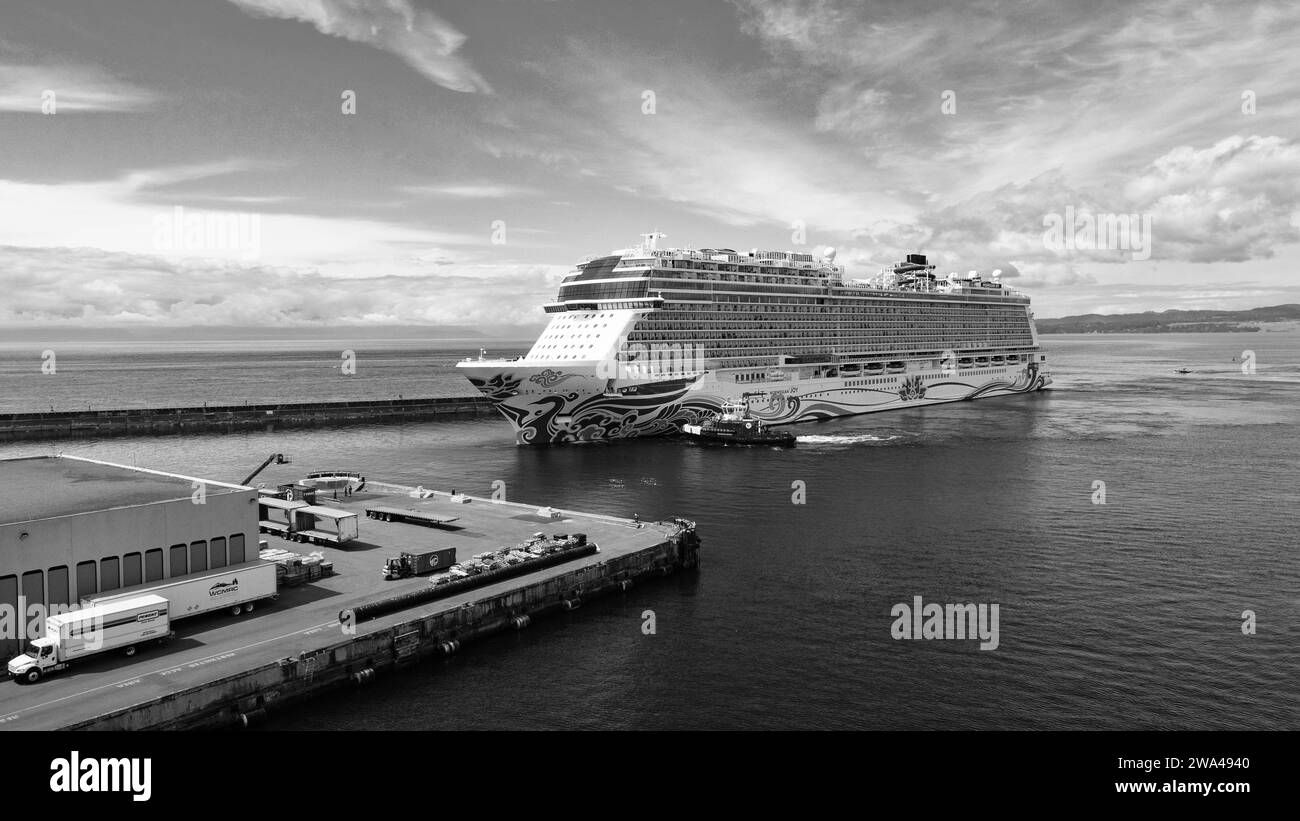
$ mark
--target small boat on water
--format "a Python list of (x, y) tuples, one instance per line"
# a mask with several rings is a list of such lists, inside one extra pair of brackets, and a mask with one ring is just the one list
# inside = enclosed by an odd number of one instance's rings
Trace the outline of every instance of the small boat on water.
[(1179, 369), (1175, 369), (1174, 373), (1183, 374), (1188, 374), (1192, 372), (1189, 368), (1181, 368)]
[(705, 444), (795, 446), (796, 436), (788, 431), (775, 429), (749, 413), (748, 404), (741, 402), (729, 401), (724, 404), (720, 413), (704, 419), (698, 424), (682, 424), (681, 431), (688, 439)]
[(323, 471), (319, 472), (309, 473), (307, 478), (299, 482), (300, 485), (328, 491), (345, 490), (356, 492), (364, 488), (366, 481), (365, 477), (357, 472), (333, 471)]

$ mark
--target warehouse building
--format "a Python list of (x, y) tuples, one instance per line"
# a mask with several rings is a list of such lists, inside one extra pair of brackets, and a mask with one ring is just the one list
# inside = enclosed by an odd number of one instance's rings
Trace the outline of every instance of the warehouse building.
[(240, 564), (258, 559), (258, 517), (257, 490), (248, 487), (63, 455), (0, 460), (0, 652), (7, 658), (17, 653), (23, 641), (43, 632), (44, 616), (53, 609), (74, 604), (87, 596), (191, 573)]

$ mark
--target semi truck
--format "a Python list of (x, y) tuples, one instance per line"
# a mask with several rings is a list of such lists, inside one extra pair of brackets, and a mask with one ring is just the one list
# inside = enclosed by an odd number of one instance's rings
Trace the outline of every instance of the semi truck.
[(149, 593), (164, 597), (170, 604), (170, 617), (173, 621), (224, 609), (235, 615), (253, 611), (257, 602), (272, 599), (277, 595), (276, 563), (258, 561), (226, 568), (219, 571), (205, 571), (178, 577), (159, 583), (153, 583), (107, 594), (82, 598), (82, 605), (99, 605)]
[(453, 547), (415, 553), (403, 552), (397, 557), (387, 559), (383, 568), (384, 580), (392, 580), (432, 573), (436, 571), (445, 571), (455, 563), (457, 550)]
[(127, 655), (134, 655), (139, 644), (171, 637), (168, 600), (158, 595), (149, 594), (130, 597), (47, 617), (46, 622), (46, 635), (28, 643), (24, 653), (10, 661), (7, 666), (8, 674), (21, 681), (35, 683), (43, 676), (65, 669), (72, 661), (120, 649)]

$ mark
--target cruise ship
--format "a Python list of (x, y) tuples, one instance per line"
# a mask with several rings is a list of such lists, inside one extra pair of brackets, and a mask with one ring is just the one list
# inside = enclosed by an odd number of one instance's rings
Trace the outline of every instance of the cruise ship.
[(584, 260), (563, 278), (556, 300), (543, 306), (550, 323), (525, 356), (512, 359), (469, 358), (456, 365), (511, 423), (521, 445), (668, 435), (739, 400), (767, 424), (783, 424), (1040, 390), (1051, 384), (1045, 353), (1041, 353), (1028, 297), (1001, 284), (997, 270), (986, 279), (977, 274), (939, 276), (924, 254), (912, 254), (869, 280), (847, 279), (831, 248), (819, 256), (781, 251), (658, 248), (658, 233), (643, 234), (639, 246)]

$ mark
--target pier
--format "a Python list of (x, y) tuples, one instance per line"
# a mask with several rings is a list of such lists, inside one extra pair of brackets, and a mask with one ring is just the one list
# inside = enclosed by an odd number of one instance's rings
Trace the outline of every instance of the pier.
[(490, 402), (482, 396), (414, 399), (246, 405), (38, 412), (0, 414), (0, 442), (7, 441), (166, 434), (246, 431), (388, 423), (406, 423), (493, 416), (495, 412)]
[[(258, 723), (280, 709), (332, 688), (359, 687), (428, 658), (463, 652), (476, 640), (499, 632), (525, 629), (541, 617), (579, 609), (584, 603), (697, 566), (699, 542), (693, 523), (682, 520), (645, 522), (570, 510), (440, 493), (412, 495), (407, 488), (373, 482), (362, 492), (334, 500), (322, 494), (319, 502), (360, 514), (359, 538), (340, 547), (302, 545), (274, 535), (263, 536), (269, 547), (303, 552), (320, 550), (335, 572), (299, 587), (281, 587), (278, 600), (244, 616), (213, 614), (175, 623), (176, 637), (163, 644), (144, 647), (133, 658), (114, 653), (87, 659), (35, 684), (0, 681), (0, 729), (94, 729), (117, 730), (243, 727)], [(537, 532), (552, 534), (582, 533), (600, 549), (564, 562), (505, 578), (368, 620), (342, 619), (344, 612), (433, 587), (432, 574), (386, 582), (381, 571), (385, 559), (403, 552), (455, 547), (459, 563), (479, 553), (521, 543)], [(363, 511), (379, 504), (455, 516), (455, 521), (443, 527), (366, 518)]]

